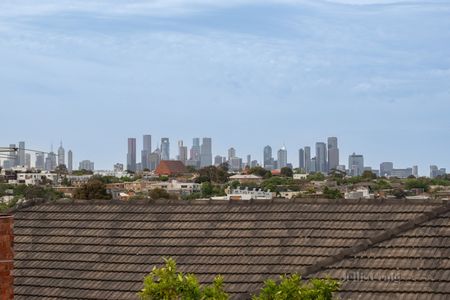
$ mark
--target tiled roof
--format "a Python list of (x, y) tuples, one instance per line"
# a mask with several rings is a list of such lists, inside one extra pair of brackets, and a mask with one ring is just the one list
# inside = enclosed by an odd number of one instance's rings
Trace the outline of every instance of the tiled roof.
[(162, 160), (154, 172), (158, 175), (177, 175), (181, 174), (186, 173), (186, 168), (182, 162), (181, 161), (173, 160)]
[(449, 206), (441, 203), (397, 202), (376, 203), (366, 202), (343, 202), (293, 200), (289, 202), (262, 202), (247, 204), (174, 204), (154, 204), (102, 202), (79, 202), (72, 204), (45, 204), (22, 209), (15, 214), (15, 299), (134, 299), (142, 286), (143, 277), (150, 272), (153, 266), (162, 264), (161, 256), (170, 256), (176, 259), (180, 271), (196, 273), (201, 282), (210, 282), (216, 274), (222, 274), (225, 278), (226, 289), (233, 295), (233, 299), (249, 299), (249, 295), (261, 287), (263, 280), (285, 273), (301, 273), (307, 276), (328, 274), (344, 280), (349, 273), (360, 269), (366, 273), (377, 272), (376, 276), (382, 276), (396, 270), (400, 277), (392, 281), (362, 280), (350, 280), (343, 282), (343, 298), (362, 299), (378, 295), (382, 298), (413, 295), (425, 299), (450, 297), (449, 283), (450, 229)]

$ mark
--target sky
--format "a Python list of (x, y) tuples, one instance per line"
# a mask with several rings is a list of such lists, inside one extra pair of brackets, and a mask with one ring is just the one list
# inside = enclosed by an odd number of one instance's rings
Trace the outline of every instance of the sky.
[(190, 148), (193, 137), (212, 137), (214, 154), (226, 155), (228, 147), (236, 148), (238, 156), (261, 160), (264, 145), (271, 145), (274, 151), (286, 145), (289, 161), (298, 165), (298, 148), (326, 140), (328, 136), (338, 136), (342, 164), (348, 164), (348, 155), (354, 152), (365, 155), (365, 164), (377, 169), (381, 161), (393, 161), (398, 168), (419, 165), (420, 174), (427, 175), (431, 164), (450, 169), (450, 16), (450, 0), (440, 1), (338, 0), (334, 1), (304, 0), (255, 1), (247, 0), (212, 1), (208, 0), (125, 0), (1, 0), (0, 5), (0, 117), (3, 127), (0, 137), (0, 147), (25, 140), (28, 148), (48, 151), (53, 143), (55, 150), (62, 139), (65, 148), (74, 152), (75, 163), (85, 159), (94, 160), (97, 169), (111, 169), (115, 162), (126, 163), (127, 137), (136, 137), (141, 148), (143, 134), (153, 134), (153, 148), (162, 136), (171, 139), (171, 155), (175, 158), (177, 141), (182, 139)]

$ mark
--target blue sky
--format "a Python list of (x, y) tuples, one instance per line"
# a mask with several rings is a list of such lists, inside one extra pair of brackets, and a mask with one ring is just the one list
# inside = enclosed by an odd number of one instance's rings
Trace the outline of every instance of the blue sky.
[(0, 137), (0, 146), (25, 140), (29, 147), (45, 150), (62, 139), (66, 148), (74, 151), (74, 160), (92, 159), (98, 168), (111, 168), (113, 163), (126, 161), (126, 137), (137, 137), (140, 145), (142, 134), (149, 133), (156, 139), (170, 137), (174, 157), (176, 141), (182, 138), (190, 147), (192, 137), (212, 136), (214, 154), (226, 155), (226, 148), (233, 146), (242, 157), (250, 153), (260, 161), (264, 145), (269, 144), (276, 150), (286, 143), (290, 160), (297, 165), (297, 148), (326, 140), (327, 136), (338, 136), (341, 150), (341, 162), (347, 165), (348, 153), (364, 153), (367, 164), (377, 167), (381, 161), (394, 161), (397, 167), (419, 165), (421, 174), (427, 174), (430, 163), (450, 168), (450, 117), (450, 1), (329, 1), (307, 0), (261, 1), (239, 0), (221, 1), (199, 0), (192, 1), (170, 0), (143, 1), (3, 0), (0, 5), (0, 105), (4, 131)]

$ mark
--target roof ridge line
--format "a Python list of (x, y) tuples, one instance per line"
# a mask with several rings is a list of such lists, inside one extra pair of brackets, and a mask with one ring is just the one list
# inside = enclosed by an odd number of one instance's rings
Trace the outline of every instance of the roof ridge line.
[(395, 227), (384, 230), (383, 232), (369, 237), (364, 241), (357, 244), (356, 245), (341, 251), (337, 254), (324, 259), (311, 266), (305, 268), (302, 274), (303, 277), (309, 277), (309, 275), (316, 273), (344, 259), (368, 249), (377, 244), (395, 238), (400, 234), (415, 228), (424, 223), (432, 220), (441, 215), (450, 211), (450, 203), (446, 203), (443, 205), (423, 213), (412, 219)]

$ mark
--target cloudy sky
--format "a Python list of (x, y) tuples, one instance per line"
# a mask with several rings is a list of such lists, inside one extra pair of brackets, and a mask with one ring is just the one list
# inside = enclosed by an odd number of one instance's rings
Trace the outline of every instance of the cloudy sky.
[(114, 162), (126, 162), (126, 137), (137, 137), (139, 149), (142, 134), (151, 133), (155, 140), (170, 137), (172, 156), (176, 155), (176, 140), (183, 139), (190, 147), (192, 137), (212, 136), (214, 154), (226, 155), (226, 149), (233, 146), (241, 157), (251, 153), (254, 159), (261, 160), (263, 147), (269, 143), (275, 150), (286, 144), (291, 162), (297, 165), (297, 149), (332, 136), (340, 137), (341, 163), (346, 164), (351, 152), (364, 153), (367, 164), (377, 168), (381, 161), (394, 161), (396, 167), (419, 165), (421, 174), (427, 174), (430, 163), (450, 168), (450, 0), (435, 1), (341, 0), (332, 1), (308, 0), (251, 1), (241, 0), (216, 1), (206, 0), (84, 0), (1, 0), (0, 5), (0, 114), (3, 125), (0, 147), (25, 140), (30, 148), (46, 150), (63, 140), (66, 149), (73, 149), (75, 161), (91, 158), (98, 168), (111, 168)]

